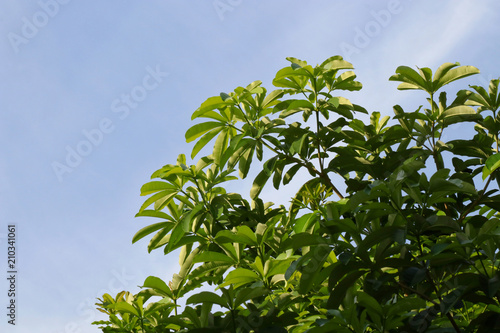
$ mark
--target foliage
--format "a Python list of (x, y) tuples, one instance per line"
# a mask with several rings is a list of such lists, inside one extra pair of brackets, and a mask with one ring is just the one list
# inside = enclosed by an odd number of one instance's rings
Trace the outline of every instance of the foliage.
[[(192, 119), (203, 120), (186, 131), (186, 140), (194, 143), (192, 159), (213, 141), (212, 153), (199, 159), (195, 165), (188, 165), (184, 155), (153, 173), (152, 180), (142, 187), (141, 194), (148, 197), (136, 215), (154, 217), (160, 221), (138, 231), (132, 242), (150, 236), (148, 251), (162, 248), (165, 254), (180, 248), (180, 271), (167, 283), (157, 277), (149, 276), (137, 296), (122, 292), (114, 298), (106, 294), (97, 306), (109, 316), (109, 321), (95, 322), (106, 332), (474, 332), (500, 329), (500, 274), (499, 270), (500, 220), (500, 197), (495, 188), (500, 182), (499, 132), (500, 128), (498, 80), (492, 80), (487, 88), (475, 86), (459, 91), (450, 103), (442, 88), (451, 82), (480, 72), (475, 67), (446, 63), (433, 72), (428, 68), (399, 67), (389, 80), (400, 82), (398, 90), (415, 89), (428, 93), (427, 106), (422, 105), (412, 112), (405, 112), (401, 106), (395, 104), (393, 121), (377, 112), (370, 112), (337, 94), (341, 90), (356, 91), (362, 88), (349, 62), (335, 55), (314, 68), (301, 60), (289, 58), (291, 65), (278, 71), (272, 83), (277, 89), (268, 93), (260, 81), (208, 99), (194, 112)], [(277, 189), (293, 181), (303, 181), (296, 175), (300, 169), (309, 175), (287, 207), (263, 202), (259, 194), (270, 183)], [(257, 164), (263, 169), (255, 176), (248, 200), (238, 193), (226, 193), (224, 183), (249, 176), (251, 165)], [(445, 141), (445, 131), (459, 131), (463, 138)], [(203, 285), (215, 286), (216, 292), (196, 291)], [(187, 305), (180, 313), (177, 302), (184, 296)]]

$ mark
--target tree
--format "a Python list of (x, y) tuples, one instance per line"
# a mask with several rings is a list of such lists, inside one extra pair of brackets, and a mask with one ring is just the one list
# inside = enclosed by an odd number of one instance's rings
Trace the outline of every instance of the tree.
[[(153, 173), (151, 181), (142, 186), (140, 194), (148, 197), (136, 216), (149, 216), (160, 220), (136, 232), (133, 242), (153, 234), (147, 250), (163, 249), (165, 255), (180, 247), (180, 270), (168, 283), (152, 275), (143, 282), (143, 290), (135, 295), (123, 292), (114, 297), (105, 294), (97, 305), (110, 319), (95, 323), (105, 332), (481, 332), (500, 328), (500, 281), (499, 264), (500, 226), (499, 165), (500, 99), (497, 80), (492, 80), (487, 88), (475, 86), (459, 91), (450, 103), (443, 88), (449, 83), (480, 72), (475, 67), (446, 63), (432, 73), (431, 69), (400, 66), (389, 80), (400, 82), (398, 89), (422, 90), (428, 94), (427, 103), (408, 113), (395, 104), (393, 118), (372, 112), (336, 94), (340, 91), (358, 91), (363, 87), (356, 79), (352, 65), (337, 55), (314, 67), (296, 58), (287, 58), (291, 65), (278, 71), (272, 83), (277, 89), (268, 93), (260, 81), (208, 99), (194, 112), (192, 119), (203, 120), (187, 130), (186, 140), (194, 143), (191, 159), (212, 141), (212, 153), (189, 166), (184, 155)], [(262, 189), (271, 184), (277, 189), (298, 180), (298, 170), (305, 170), (309, 176), (286, 207), (263, 202), (260, 196)], [(254, 179), (249, 200), (237, 193), (226, 193), (224, 183), (248, 176), (251, 164), (262, 168)], [(183, 312), (178, 311), (178, 300), (205, 284), (216, 286), (216, 292), (200, 291), (187, 298)], [(459, 123), (464, 137), (444, 142), (444, 131), (453, 131)], [(366, 122), (357, 118), (364, 113)], [(212, 310), (215, 304), (223, 310)]]

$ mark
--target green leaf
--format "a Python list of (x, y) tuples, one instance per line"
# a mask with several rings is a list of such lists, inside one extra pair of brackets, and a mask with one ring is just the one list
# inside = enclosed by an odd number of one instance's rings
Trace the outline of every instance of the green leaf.
[(261, 106), (262, 108), (266, 108), (272, 106), (277, 103), (279, 98), (281, 98), (284, 94), (283, 90), (275, 90), (273, 91), (267, 95), (263, 102)]
[(141, 317), (141, 316), (137, 309), (135, 308), (130, 304), (126, 302), (118, 302), (108, 306), (108, 308), (111, 308), (117, 310), (121, 312), (129, 313), (137, 317)]
[(255, 141), (252, 141), (251, 146), (245, 149), (239, 160), (239, 166), (238, 164), (239, 174), (240, 178), (246, 178), (250, 169), (251, 164), (252, 162), (255, 149)]
[(273, 81), (273, 86), (279, 87), (290, 88), (297, 91), (302, 91), (306, 85), (309, 77), (306, 73), (309, 72), (299, 71), (291, 67), (286, 67), (278, 71)]
[(271, 292), (269, 289), (261, 287), (257, 287), (253, 288), (250, 288), (240, 289), (237, 294), (234, 300), (234, 307), (237, 308), (246, 302), (253, 299), (261, 297), (267, 295)]
[(436, 244), (432, 246), (431, 251), (432, 254), (435, 255), (440, 253), (446, 249), (450, 246), (450, 243), (443, 243), (439, 244)]
[(294, 100), (292, 101), (291, 101), (286, 110), (282, 111), (280, 115), (281, 118), (284, 118), (294, 114), (298, 112), (305, 111), (311, 111), (315, 109), (314, 105), (310, 102), (306, 100)]
[(257, 239), (253, 231), (246, 225), (237, 227), (237, 232), (235, 233), (228, 230), (223, 230), (218, 232), (215, 238), (217, 243), (238, 243), (252, 245), (257, 246), (258, 244)]
[(291, 239), (290, 243), (290, 247), (294, 248), (295, 250), (302, 247), (319, 245), (328, 244), (328, 240), (319, 235), (307, 233), (308, 232), (303, 232), (292, 236)]
[(311, 257), (306, 265), (301, 268), (302, 275), (299, 282), (299, 286), (298, 291), (302, 294), (306, 294), (311, 291), (318, 279), (318, 276), (322, 276), (320, 284), (324, 281), (333, 267), (331, 265), (327, 271), (321, 270), (324, 264), (328, 258), (331, 252), (331, 248), (327, 245), (319, 245), (311, 248), (311, 250), (303, 257)]
[(149, 195), (150, 194), (161, 191), (167, 191), (174, 192), (177, 190), (176, 189), (173, 185), (163, 181), (154, 181), (144, 184), (141, 188), (141, 196)]
[(416, 286), (419, 283), (425, 279), (427, 270), (426, 268), (416, 267), (409, 267), (405, 269), (404, 269), (401, 275), (401, 278), (404, 283), (409, 286), (412, 287)]
[(142, 288), (151, 288), (165, 296), (169, 297), (173, 299), (174, 298), (170, 288), (167, 285), (164, 281), (157, 277), (153, 276), (148, 276), (150, 277), (147, 277), (143, 284)]
[(328, 100), (328, 103), (332, 105), (336, 108), (338, 108), (340, 104), (340, 100), (339, 97), (333, 97)]
[(327, 58), (321, 65), (319, 66), (323, 68), (327, 71), (337, 71), (343, 69), (353, 69), (353, 65), (349, 62), (343, 59), (343, 57), (339, 55), (338, 55)]
[(223, 101), (227, 101), (226, 100), (231, 98), (231, 96), (226, 93), (222, 92), (221, 91), (220, 96)]
[(254, 180), (250, 193), (250, 197), (255, 200), (258, 197), (271, 175), (268, 171), (264, 169), (260, 172), (259, 173)]
[(219, 252), (207, 251), (206, 251), (201, 253), (194, 258), (193, 263), (206, 262), (217, 262), (217, 261), (230, 263), (234, 264), (235, 262), (233, 259), (225, 254)]
[(163, 202), (167, 205), (168, 201), (165, 203), (165, 200), (173, 198), (177, 193), (170, 190), (166, 190), (155, 194), (150, 197), (144, 202), (139, 211), (139, 213), (141, 213), (152, 204), (159, 200), (163, 199)]
[(439, 67), (436, 71), (433, 82), (434, 86), (434, 91), (436, 91), (443, 86), (449, 83), (454, 81), (471, 75), (477, 74), (480, 72), (476, 67), (470, 66), (463, 66), (456, 68), (452, 68), (459, 65), (459, 63), (453, 64), (449, 63), (445, 63)]
[(390, 77), (389, 81), (398, 81), (403, 82), (398, 87), (399, 90), (414, 89), (420, 89), (432, 94), (433, 94), (443, 86), (458, 79), (479, 73), (478, 69), (472, 66), (462, 66), (458, 68), (452, 68), (459, 65), (458, 63), (454, 64), (449, 63), (445, 63), (437, 69), (433, 79), (431, 78), (432, 72), (429, 68), (420, 68), (418, 72), (407, 66), (401, 66), (397, 68), (396, 74)]
[(174, 219), (169, 215), (164, 212), (160, 211), (152, 210), (143, 210), (135, 215), (135, 217), (146, 217), (144, 216), (152, 217), (156, 217), (165, 219), (170, 221)]
[(400, 235), (400, 231), (403, 230), (401, 227), (393, 226), (386, 226), (372, 232), (365, 237), (362, 242), (358, 248), (358, 255), (362, 255), (371, 248), (375, 245), (380, 243), (385, 240), (389, 240), (393, 241), (397, 239)]
[(269, 262), (268, 271), (264, 273), (266, 277), (273, 277), (277, 275), (284, 275), (289, 267), (290, 267), (291, 262), (294, 261), (294, 258), (289, 258), (287, 259), (281, 260), (271, 259)]
[(207, 132), (215, 128), (217, 128), (225, 125), (226, 124), (220, 122), (216, 122), (208, 121), (210, 122), (206, 122), (198, 124), (197, 124), (188, 129), (185, 135), (186, 141), (186, 142), (190, 142), (201, 136)]
[(207, 303), (216, 304), (222, 307), (226, 308), (230, 308), (224, 298), (214, 293), (206, 291), (205, 291), (198, 293), (190, 297), (186, 300), (186, 304), (192, 304)]
[(309, 230), (310, 226), (318, 222), (319, 222), (319, 215), (315, 213), (308, 213), (310, 214), (305, 214), (300, 217), (300, 218), (296, 219), (294, 224), (293, 227), (295, 234), (304, 233), (308, 228)]
[(473, 108), (467, 106), (458, 106), (447, 109), (440, 115), (439, 120), (442, 120), (446, 126), (452, 124), (467, 121), (476, 121), (482, 119), (481, 115), (476, 112)]
[(224, 128), (220, 133), (217, 138), (214, 145), (213, 151), (214, 163), (219, 166), (222, 167), (221, 163), (222, 157), (228, 145), (228, 132), (227, 128)]
[(496, 296), (500, 288), (500, 278), (498, 274), (488, 280), (488, 289), (487, 287), (488, 293), (488, 297), (493, 298)]
[(165, 247), (164, 252), (166, 254), (179, 248), (187, 244), (201, 243), (201, 242), (205, 241), (205, 238), (195, 235), (191, 235), (187, 236), (183, 235), (185, 234), (179, 233), (182, 237), (176, 238), (178, 240), (174, 243), (175, 242), (168, 242), (167, 246)]
[[(232, 265), (225, 262), (217, 261), (219, 262), (208, 262), (203, 264), (190, 272), (190, 279), (203, 277), (206, 278), (209, 274), (213, 274), (210, 272), (216, 271), (218, 275), (220, 272), (224, 272), (232, 266)], [(207, 280), (210, 281), (210, 278)]]
[(255, 234), (250, 227), (249, 227), (245, 225), (237, 227), (237, 235), (246, 237), (249, 241), (247, 244), (254, 245), (258, 245), (257, 239)]
[(338, 77), (337, 77), (332, 87), (334, 89), (343, 90), (354, 91), (361, 90), (363, 85), (359, 82), (353, 80), (357, 77), (356, 76), (353, 71), (348, 71), (343, 73)]
[(252, 283), (261, 280), (257, 273), (245, 268), (236, 268), (236, 269), (228, 273), (223, 283), (218, 286), (221, 287), (232, 285), (236, 289), (244, 285)]
[(418, 72), (411, 68), (407, 66), (399, 66), (396, 70), (396, 74), (389, 78), (390, 81), (398, 81), (403, 82), (398, 87), (399, 90), (416, 89), (420, 89), (425, 91), (429, 91), (428, 83), (425, 80)]
[(376, 299), (368, 294), (364, 292), (360, 292), (356, 294), (356, 295), (358, 302), (363, 306), (371, 310), (380, 316), (383, 316), (383, 311), (382, 307)]
[(494, 172), (500, 165), (500, 153), (497, 153), (487, 158), (485, 165), (483, 168), (482, 178), (484, 180)]
[(351, 272), (344, 277), (337, 285), (332, 291), (328, 300), (327, 307), (334, 309), (338, 308), (343, 301), (349, 288), (353, 286), (361, 277), (368, 272), (365, 270), (360, 270)]
[(133, 236), (132, 243), (134, 243), (146, 236), (160, 229), (173, 225), (173, 223), (171, 222), (159, 222), (161, 223), (156, 223), (145, 227), (141, 229)]
[(194, 158), (199, 152), (204, 147), (218, 134), (223, 130), (223, 127), (219, 127), (207, 133), (198, 140), (192, 150), (191, 157), (192, 158)]
[(170, 203), (173, 199), (178, 193), (176, 192), (170, 193), (166, 193), (166, 191), (164, 191), (159, 193), (164, 194), (158, 198), (154, 201), (154, 209), (157, 210), (161, 210)]
[(193, 120), (204, 115), (210, 111), (221, 108), (233, 104), (233, 102), (231, 101), (223, 101), (221, 97), (219, 96), (215, 96), (209, 98), (204, 102), (202, 104), (193, 114), (191, 119)]

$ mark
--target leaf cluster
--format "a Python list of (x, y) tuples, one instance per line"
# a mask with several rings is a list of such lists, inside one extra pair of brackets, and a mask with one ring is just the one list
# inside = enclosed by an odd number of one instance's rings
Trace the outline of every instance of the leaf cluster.
[[(278, 71), (272, 83), (277, 89), (268, 93), (260, 81), (207, 99), (193, 114), (192, 119), (201, 121), (187, 130), (186, 141), (194, 143), (191, 159), (212, 146), (211, 153), (189, 166), (184, 155), (153, 173), (152, 180), (141, 187), (141, 195), (148, 196), (137, 215), (153, 217), (159, 221), (140, 229), (133, 238), (133, 242), (150, 236), (148, 251), (162, 249), (166, 255), (179, 248), (180, 271), (167, 283), (158, 277), (148, 276), (138, 294), (120, 293), (114, 298), (106, 293), (97, 305), (110, 319), (96, 323), (105, 332), (481, 332), (500, 329), (500, 207), (499, 138), (500, 128), (498, 80), (492, 80), (487, 88), (475, 86), (459, 91), (450, 103), (443, 86), (479, 72), (475, 67), (445, 63), (433, 73), (431, 69), (400, 66), (389, 80), (401, 82), (398, 90), (417, 89), (429, 94), (426, 102), (410, 112), (395, 104), (393, 118), (369, 111), (339, 95), (343, 91), (358, 91), (363, 87), (357, 80), (351, 64), (337, 55), (314, 67), (299, 59), (287, 58), (291, 65)], [(262, 202), (261, 193), (269, 183), (279, 190), (291, 182), (301, 182), (301, 188), (290, 199), (289, 207)], [(260, 169), (253, 181), (249, 198), (225, 191), (225, 182), (247, 178), (253, 165)], [(463, 136), (445, 142), (446, 132), (458, 129)], [(179, 299), (186, 299), (186, 307), (179, 311)], [(198, 291), (205, 286), (212, 286), (214, 291)]]

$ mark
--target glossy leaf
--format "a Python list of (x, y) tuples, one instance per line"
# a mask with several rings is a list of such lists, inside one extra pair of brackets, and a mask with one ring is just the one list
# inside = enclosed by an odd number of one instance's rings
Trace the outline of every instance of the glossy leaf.
[(228, 273), (223, 283), (218, 286), (221, 287), (232, 285), (236, 288), (238, 288), (242, 286), (247, 285), (260, 280), (258, 274), (248, 269), (242, 268), (238, 268)]
[(487, 159), (484, 167), (483, 168), (483, 172), (482, 176), (483, 180), (484, 180), (494, 172), (499, 166), (500, 168), (500, 153), (498, 153), (491, 156)]
[(160, 293), (171, 298), (173, 298), (173, 296), (171, 290), (164, 281), (159, 278), (153, 276), (149, 276), (144, 282), (143, 287), (147, 288), (151, 288)]

